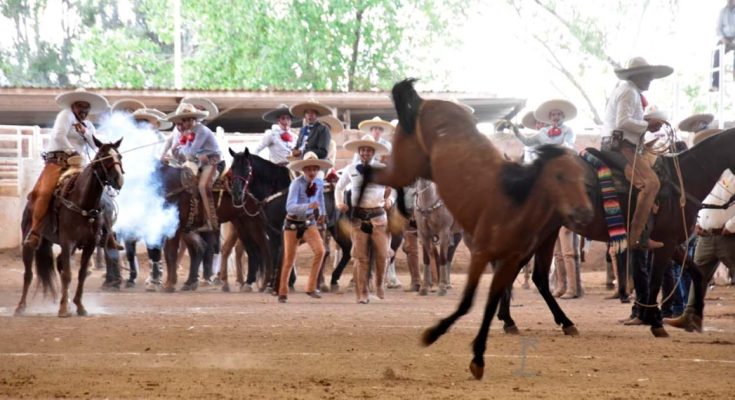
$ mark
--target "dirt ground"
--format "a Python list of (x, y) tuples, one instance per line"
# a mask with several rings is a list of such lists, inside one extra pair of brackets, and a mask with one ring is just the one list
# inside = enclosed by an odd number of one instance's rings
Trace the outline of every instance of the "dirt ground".
[[(491, 275), (485, 275), (474, 309), (431, 348), (419, 345), (420, 332), (456, 308), (465, 278), (462, 272), (452, 276), (454, 287), (446, 297), (424, 296), (389, 289), (385, 300), (372, 299), (369, 305), (356, 305), (354, 292), (326, 293), (320, 301), (303, 295), (304, 269), (287, 304), (279, 304), (272, 295), (257, 293), (221, 293), (217, 287), (202, 287), (194, 293), (182, 292), (171, 294), (144, 292), (140, 281), (138, 287), (111, 294), (100, 290), (102, 271), (94, 271), (88, 282), (84, 301), (91, 316), (57, 319), (57, 306), (39, 294), (31, 297), (27, 317), (12, 317), (22, 286), (22, 264), (16, 251), (0, 253), (0, 398), (219, 398), (340, 399), (344, 398), (509, 399), (731, 399), (735, 397), (735, 287), (717, 287), (708, 296), (704, 334), (697, 334), (669, 329), (670, 339), (655, 339), (646, 327), (624, 327), (615, 321), (628, 315), (629, 306), (605, 298), (604, 273), (587, 263), (583, 275), (586, 297), (575, 300), (560, 300), (561, 306), (582, 332), (580, 337), (566, 337), (554, 323), (546, 306), (534, 289), (523, 290), (517, 281), (512, 312), (521, 330), (521, 336), (504, 335), (500, 323), (494, 323), (489, 338), (484, 381), (475, 381), (469, 373), (470, 345), (481, 319)], [(341, 282), (345, 287), (352, 273), (349, 268)], [(458, 266), (467, 262), (465, 252), (457, 260)], [(299, 263), (304, 266), (307, 254), (301, 253)]]

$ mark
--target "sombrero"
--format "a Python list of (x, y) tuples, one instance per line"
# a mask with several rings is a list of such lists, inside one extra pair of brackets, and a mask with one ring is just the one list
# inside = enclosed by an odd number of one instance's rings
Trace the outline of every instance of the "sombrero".
[(344, 131), (344, 127), (341, 121), (335, 117), (331, 115), (326, 115), (318, 118), (317, 120), (322, 123), (328, 126), (331, 134), (338, 134)]
[(314, 152), (307, 152), (301, 160), (290, 161), (287, 167), (295, 171), (302, 172), (304, 167), (311, 166), (317, 166), (322, 170), (326, 170), (332, 167), (332, 163), (328, 160), (320, 159), (317, 156)]
[(146, 107), (143, 103), (137, 100), (130, 98), (125, 98), (115, 101), (111, 106), (111, 112), (129, 112), (131, 113), (140, 109), (145, 109)]
[(682, 120), (678, 125), (679, 130), (687, 132), (697, 132), (707, 128), (708, 125), (714, 121), (714, 115), (707, 113), (698, 113), (690, 116)]
[(196, 97), (187, 97), (183, 99), (182, 98), (181, 103), (186, 103), (194, 105), (198, 110), (202, 110), (208, 112), (208, 115), (204, 119), (210, 120), (215, 118), (219, 113), (218, 107), (210, 100), (206, 98)]
[(384, 145), (376, 141), (370, 134), (365, 134), (361, 139), (357, 140), (351, 140), (344, 143), (343, 146), (346, 150), (353, 152), (358, 152), (360, 147), (372, 147), (375, 151), (375, 155), (380, 155), (389, 153), (388, 148)]
[(723, 130), (718, 128), (706, 128), (708, 129), (701, 130), (695, 133), (693, 140), (693, 146), (695, 146), (704, 140), (711, 137), (723, 132)]
[(142, 120), (146, 121), (156, 128), (156, 126), (160, 127), (161, 120), (159, 116), (151, 112), (147, 109), (137, 109), (132, 114), (133, 118), (137, 121)]
[(540, 121), (537, 121), (534, 115), (534, 111), (532, 110), (526, 113), (523, 117), (521, 121), (521, 124), (525, 127), (529, 129), (536, 130), (536, 124)]
[(571, 121), (577, 114), (577, 109), (571, 102), (561, 99), (553, 99), (545, 102), (538, 106), (538, 107), (534, 112), (534, 118), (541, 122), (549, 124), (554, 123), (549, 118), (549, 113), (554, 110), (561, 110), (564, 114), (564, 121)]
[(460, 106), (464, 109), (471, 114), (474, 114), (475, 111), (474, 108), (460, 101), (455, 98), (452, 98), (451, 101), (456, 104)]
[(208, 116), (208, 112), (199, 110), (193, 105), (189, 103), (181, 102), (175, 112), (168, 115), (167, 117), (167, 121), (175, 123), (176, 121), (187, 118), (195, 118), (198, 120), (202, 120)]
[(90, 104), (90, 114), (95, 114), (109, 110), (109, 105), (107, 101), (103, 96), (93, 93), (88, 92), (83, 88), (78, 88), (76, 90), (59, 94), (55, 99), (57, 105), (63, 109), (70, 108), (73, 103), (80, 102), (85, 102)]
[(383, 128), (384, 134), (388, 135), (392, 133), (395, 128), (390, 122), (383, 120), (378, 116), (371, 119), (362, 121), (358, 125), (358, 129), (369, 134), (372, 127), (377, 127)]
[(149, 108), (145, 109), (150, 113), (154, 114), (154, 115), (158, 116), (160, 121), (159, 130), (167, 130), (173, 127), (173, 123), (170, 122), (166, 120), (167, 116), (166, 114), (156, 109), (147, 109)]
[(650, 65), (643, 57), (633, 57), (628, 62), (626, 68), (615, 69), (615, 73), (617, 77), (623, 80), (626, 80), (633, 76), (641, 74), (652, 74), (652, 79), (659, 79), (667, 76), (673, 73), (673, 68), (663, 65)]
[(654, 105), (650, 105), (646, 110), (644, 115), (644, 119), (652, 119), (650, 118), (658, 119), (664, 121), (666, 121), (670, 118), (667, 112)]
[(265, 113), (262, 117), (265, 121), (272, 123), (277, 123), (280, 116), (286, 114), (292, 117), (292, 122), (296, 122), (300, 120), (300, 118), (295, 117), (291, 112), (288, 106), (284, 104), (281, 104), (275, 109)]
[(330, 108), (324, 105), (313, 99), (308, 100), (310, 101), (303, 102), (292, 106), (290, 110), (293, 115), (302, 118), (307, 110), (315, 110), (319, 116), (329, 115), (333, 112)]

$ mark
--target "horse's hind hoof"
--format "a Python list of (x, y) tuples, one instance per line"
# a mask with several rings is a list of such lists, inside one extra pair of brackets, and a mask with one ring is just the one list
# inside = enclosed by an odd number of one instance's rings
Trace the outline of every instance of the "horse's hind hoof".
[(503, 329), (506, 334), (513, 335), (518, 335), (521, 333), (520, 332), (516, 325), (510, 325), (508, 326), (504, 326)]
[(59, 311), (58, 316), (58, 317), (63, 318), (67, 318), (71, 317), (71, 313), (70, 313), (67, 311)]
[(440, 288), (442, 289), (439, 289), (437, 295), (440, 296), (446, 296), (447, 292), (448, 291), (444, 288)]
[(425, 346), (429, 346), (431, 345), (438, 340), (441, 335), (437, 334), (436, 328), (427, 328), (423, 333), (421, 339), (422, 344)]
[(668, 332), (662, 327), (652, 327), (651, 330), (652, 334), (657, 338), (668, 338), (669, 336)]
[(473, 361), (471, 361), (469, 369), (475, 379), (480, 380), (483, 378), (484, 372), (484, 366), (481, 366)]
[(240, 286), (240, 292), (246, 293), (253, 292), (253, 289), (251, 284), (248, 284), (246, 283)]
[(164, 286), (162, 291), (165, 293), (174, 293), (176, 290), (174, 286)]
[(428, 289), (424, 288), (421, 288), (418, 293), (421, 296), (427, 296), (428, 294)]
[(85, 310), (87, 309), (79, 308), (77, 310), (77, 315), (81, 317), (85, 317), (88, 316), (88, 312)]
[(580, 335), (575, 325), (569, 325), (571, 326), (563, 327), (562, 329), (565, 335), (575, 337)]
[(25, 307), (17, 307), (14, 312), (14, 316), (21, 316), (25, 315)]
[(186, 283), (181, 287), (181, 291), (196, 291), (198, 287), (198, 283), (196, 282), (192, 282), (194, 283)]
[(230, 290), (229, 284), (225, 283), (224, 283), (221, 290), (224, 292), (228, 292), (229, 294)]

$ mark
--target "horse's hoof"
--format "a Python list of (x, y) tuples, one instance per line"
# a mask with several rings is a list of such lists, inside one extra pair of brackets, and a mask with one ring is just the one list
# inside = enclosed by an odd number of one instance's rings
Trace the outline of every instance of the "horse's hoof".
[(125, 286), (125, 288), (134, 288), (136, 285), (135, 281), (126, 281)]
[(447, 292), (448, 291), (444, 288), (440, 288), (438, 291), (437, 295), (440, 296), (446, 296)]
[(579, 332), (576, 327), (575, 325), (569, 325), (571, 326), (563, 327), (562, 329), (565, 335), (570, 336), (575, 336), (573, 337), (579, 336)]
[(66, 318), (71, 317), (71, 313), (70, 313), (67, 311), (60, 311), (59, 310), (58, 317), (62, 318)]
[(222, 287), (222, 291), (225, 292), (230, 292), (230, 289), (229, 284), (225, 283), (224, 283)]
[(475, 379), (480, 380), (483, 378), (484, 372), (484, 366), (481, 366), (473, 361), (471, 361), (470, 366), (470, 371)]
[(77, 308), (77, 315), (81, 317), (85, 317), (88, 316), (88, 312), (83, 308)]
[(516, 325), (510, 325), (508, 326), (504, 326), (503, 329), (506, 334), (513, 335), (518, 335), (521, 333), (520, 332)]
[(23, 316), (25, 313), (25, 307), (17, 307), (14, 312), (14, 316)]
[(181, 287), (181, 291), (196, 291), (198, 287), (198, 283), (196, 282), (192, 282), (194, 283), (186, 283)]
[(174, 286), (164, 286), (163, 288), (163, 292), (166, 293), (174, 293), (176, 290)]
[(428, 290), (425, 288), (421, 288), (419, 291), (419, 295), (422, 296), (427, 296), (428, 294)]
[(664, 327), (652, 327), (651, 330), (652, 334), (657, 338), (668, 338), (669, 336), (668, 332), (666, 331)]
[(253, 290), (252, 286), (253, 285), (245, 283), (247, 284), (243, 284), (240, 288), (240, 292), (247, 293), (252, 292)]
[(320, 291), (324, 293), (329, 293), (330, 291), (330, 286), (325, 283), (324, 282), (321, 286), (320, 284)]
[(438, 340), (440, 335), (437, 334), (435, 328), (427, 328), (423, 333), (421, 339), (422, 344), (425, 346), (429, 346), (431, 345)]

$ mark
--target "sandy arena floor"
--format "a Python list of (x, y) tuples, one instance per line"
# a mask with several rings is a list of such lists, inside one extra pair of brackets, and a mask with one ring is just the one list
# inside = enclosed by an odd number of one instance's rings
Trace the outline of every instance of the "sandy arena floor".
[[(535, 289), (522, 290), (517, 281), (512, 312), (521, 330), (521, 336), (504, 335), (500, 323), (494, 323), (489, 340), (484, 381), (475, 381), (469, 373), (470, 344), (478, 329), (491, 275), (486, 275), (472, 311), (435, 345), (426, 349), (418, 344), (421, 331), (457, 307), (465, 274), (453, 275), (454, 287), (446, 297), (422, 297), (399, 290), (388, 290), (386, 300), (373, 299), (369, 305), (356, 305), (354, 293), (327, 294), (319, 301), (302, 294), (305, 278), (302, 274), (287, 305), (278, 304), (274, 296), (258, 293), (223, 293), (214, 287), (204, 287), (193, 293), (145, 293), (140, 282), (137, 288), (116, 293), (100, 292), (101, 272), (96, 270), (88, 281), (84, 302), (92, 316), (57, 319), (57, 307), (39, 294), (31, 298), (26, 317), (12, 317), (22, 286), (22, 264), (16, 252), (0, 252), (0, 398), (219, 398), (340, 399), (344, 398), (501, 399), (731, 399), (735, 397), (735, 287), (717, 287), (708, 297), (704, 334), (697, 334), (669, 329), (670, 339), (655, 339), (646, 327), (624, 327), (615, 321), (628, 315), (629, 306), (607, 299), (602, 272), (584, 272), (583, 279), (587, 293), (583, 299), (561, 301), (561, 305), (580, 330), (581, 337), (564, 337)], [(342, 282), (345, 287), (352, 273), (348, 270)], [(524, 344), (528, 346), (525, 358), (521, 349)]]

